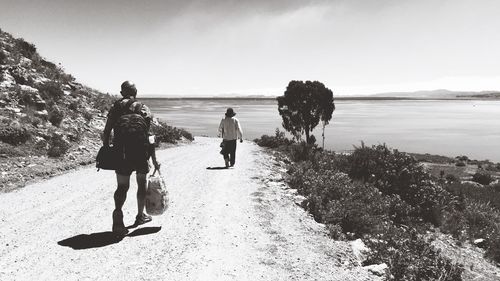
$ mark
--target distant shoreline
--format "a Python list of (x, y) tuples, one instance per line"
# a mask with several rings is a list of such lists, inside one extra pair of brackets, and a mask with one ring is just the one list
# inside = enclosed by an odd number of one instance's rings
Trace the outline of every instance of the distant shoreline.
[[(334, 100), (359, 101), (406, 101), (404, 100), (413, 101), (450, 101), (465, 100), (463, 101), (471, 100), (492, 101), (496, 101), (500, 100), (500, 98), (471, 97), (456, 97), (450, 98), (444, 97), (440, 98), (438, 97), (434, 98), (428, 97), (375, 97), (355, 96), (351, 97), (343, 96), (338, 97), (334, 97)], [(238, 97), (177, 97), (157, 97), (145, 96), (140, 99), (156, 99), (179, 100), (276, 100), (276, 97), (246, 97), (244, 96)]]

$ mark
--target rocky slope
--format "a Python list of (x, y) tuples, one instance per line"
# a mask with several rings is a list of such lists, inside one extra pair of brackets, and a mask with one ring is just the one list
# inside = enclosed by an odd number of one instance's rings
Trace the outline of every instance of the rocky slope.
[[(100, 136), (105, 123), (105, 115), (112, 103), (117, 97), (102, 93), (78, 83), (74, 77), (64, 71), (62, 67), (47, 60), (38, 53), (34, 45), (0, 30), (0, 174), (0, 192), (12, 190), (34, 179), (53, 175), (65, 170), (93, 162), (100, 145)], [(156, 123), (160, 126), (167, 126), (163, 123)], [(171, 132), (172, 128), (168, 127), (166, 131)]]

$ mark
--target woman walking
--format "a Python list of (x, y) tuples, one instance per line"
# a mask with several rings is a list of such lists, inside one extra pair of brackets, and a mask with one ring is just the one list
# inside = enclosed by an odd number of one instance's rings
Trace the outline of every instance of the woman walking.
[(225, 114), (225, 118), (222, 119), (219, 126), (219, 136), (222, 136), (223, 140), (223, 145), (222, 152), (224, 159), (226, 168), (234, 166), (235, 162), (236, 147), (236, 143), (237, 139), (240, 139), (240, 142), (243, 142), (242, 135), (242, 131), (241, 126), (238, 119), (234, 117), (236, 114), (232, 108), (228, 108)]

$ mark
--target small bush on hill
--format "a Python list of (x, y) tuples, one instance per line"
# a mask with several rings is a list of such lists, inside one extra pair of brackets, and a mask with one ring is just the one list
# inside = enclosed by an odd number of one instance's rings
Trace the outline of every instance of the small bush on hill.
[(0, 65), (3, 65), (7, 63), (7, 55), (2, 51), (4, 50), (0, 50)]
[(12, 124), (6, 124), (2, 123), (1, 125), (0, 123), (0, 141), (13, 145), (17, 145), (22, 144), (28, 141), (31, 137), (31, 132), (19, 124), (10, 123)]
[(83, 113), (83, 116), (86, 121), (89, 122), (93, 119), (93, 114), (90, 112), (85, 110)]
[(500, 211), (500, 189), (496, 189), (495, 186), (490, 186), (478, 187), (470, 183), (465, 183), (455, 182), (444, 186), (448, 191), (454, 195), (460, 198), (466, 198), (472, 201), (488, 204)]
[(183, 138), (190, 140), (194, 140), (192, 134), (181, 128), (181, 129), (171, 126), (162, 121), (159, 121), (158, 124), (152, 123), (151, 127), (151, 131), (156, 137), (157, 141), (171, 143), (175, 143)]
[(30, 155), (30, 151), (25, 148), (27, 147), (22, 147), (16, 146), (6, 143), (0, 142), (0, 155), (4, 155), (10, 157), (22, 157)]
[(48, 151), (47, 153), (49, 157), (60, 157), (62, 156), (69, 150), (70, 146), (69, 142), (64, 139), (63, 135), (54, 133), (49, 141), (49, 146)]
[(24, 111), (24, 113), (27, 115), (23, 117), (22, 116), (21, 121), (26, 124), (30, 124), (34, 126), (35, 127), (37, 127), (44, 123), (44, 120), (41, 118), (35, 115), (35, 111), (32, 107), (28, 106), (27, 106)]
[(500, 230), (497, 229), (496, 234), (495, 236), (491, 237), (491, 238), (488, 242), (488, 248), (485, 255), (492, 260), (497, 261), (495, 262), (500, 263)]
[(73, 101), (68, 105), (68, 109), (72, 110), (73, 111), (78, 111), (79, 107), (80, 106), (78, 101)]
[(56, 64), (53, 63), (44, 59), (41, 59), (40, 62), (41, 65), (45, 67), (53, 70), (57, 70), (57, 68)]
[(397, 228), (389, 225), (386, 230), (377, 235), (374, 235), (372, 239), (367, 239), (367, 246), (372, 250), (365, 264), (373, 264), (386, 263), (390, 267), (391, 280), (447, 280), (449, 281), (462, 280), (463, 267), (453, 263), (448, 259), (440, 256), (440, 252), (433, 247), (430, 243), (421, 238), (415, 230), (403, 228)]
[(108, 94), (105, 94), (99, 93), (94, 97), (93, 98), (93, 107), (98, 110), (102, 113), (108, 112), (112, 105), (113, 105), (117, 98)]
[(489, 185), (493, 180), (492, 176), (490, 174), (483, 172), (476, 172), (472, 177), (472, 181), (479, 183), (483, 185)]
[(25, 57), (29, 59), (33, 59), (36, 54), (37, 54), (36, 49), (36, 47), (32, 44), (25, 41), (21, 38), (15, 40), (17, 41), (15, 42), (17, 50)]
[(459, 178), (456, 176), (452, 174), (447, 174), (449, 175), (446, 175), (445, 179), (447, 183), (454, 183), (459, 181)]
[(48, 118), (49, 120), (54, 126), (58, 127), (61, 123), (65, 116), (63, 111), (57, 106), (54, 106), (50, 109)]
[(64, 93), (59, 83), (50, 81), (52, 82), (47, 82), (38, 86), (38, 89), (42, 98), (45, 100), (57, 102), (58, 101), (62, 98), (64, 97)]

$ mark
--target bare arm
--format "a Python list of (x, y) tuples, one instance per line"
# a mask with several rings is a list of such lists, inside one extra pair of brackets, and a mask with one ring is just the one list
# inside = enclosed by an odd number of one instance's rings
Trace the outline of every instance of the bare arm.
[(153, 164), (156, 170), (159, 170), (161, 165), (162, 164), (158, 163), (156, 156), (156, 150), (154, 145), (150, 145), (150, 153)]
[(243, 141), (242, 132), (241, 126), (238, 120), (236, 120), (237, 137), (238, 138), (239, 138), (241, 142)]

